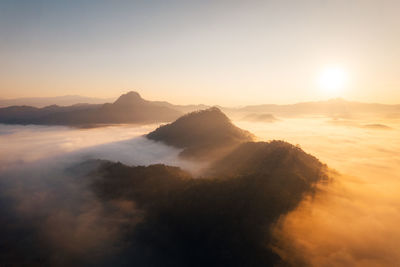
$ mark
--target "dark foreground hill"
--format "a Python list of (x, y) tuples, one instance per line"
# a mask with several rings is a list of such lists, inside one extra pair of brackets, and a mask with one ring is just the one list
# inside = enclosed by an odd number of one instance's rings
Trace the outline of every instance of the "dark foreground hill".
[[(213, 175), (200, 178), (193, 178), (187, 173), (178, 168), (161, 165), (153, 165), (146, 167), (129, 167), (119, 163), (104, 162), (101, 166), (90, 174), (94, 182), (93, 189), (99, 199), (105, 203), (112, 201), (132, 201), (144, 216), (140, 222), (126, 231), (126, 235), (129, 240), (115, 258), (110, 259), (109, 265), (133, 264), (139, 266), (272, 266), (281, 262), (279, 255), (274, 250), (273, 228), (278, 219), (296, 207), (306, 194), (313, 194), (315, 184), (326, 177), (325, 166), (315, 158), (305, 153), (300, 149), (283, 142), (260, 143), (246, 143), (213, 166)], [(237, 156), (244, 150), (246, 154), (242, 162), (237, 162)], [(231, 164), (232, 169), (225, 173), (227, 163)]]
[(82, 126), (104, 124), (135, 123), (145, 123), (166, 122), (171, 121), (183, 114), (180, 111), (161, 105), (156, 102), (148, 101), (141, 98), (139, 94), (135, 92), (130, 92), (121, 96), (113, 103), (108, 103), (99, 105), (83, 104), (63, 107), (54, 105), (42, 108), (38, 108), (27, 106), (13, 106), (5, 108), (0, 108), (0, 123), (15, 124), (31, 124), (54, 125), (65, 125)]
[(283, 141), (274, 140), (270, 142), (248, 142), (242, 144), (229, 154), (220, 160), (212, 164), (207, 171), (207, 175), (222, 178), (227, 178), (234, 177), (238, 175), (251, 175), (255, 174), (260, 175), (272, 175), (281, 176), (287, 171), (295, 173), (299, 179), (304, 181), (308, 180), (312, 177), (317, 178), (323, 169), (321, 164), (317, 158), (309, 154), (305, 153), (302, 149), (298, 147)]
[(208, 109), (194, 112), (185, 115), (181, 117), (174, 122), (160, 127), (147, 135), (149, 139), (162, 142), (168, 145), (183, 149), (181, 156), (188, 158), (205, 159), (209, 160), (217, 155), (232, 149), (239, 144), (245, 142), (254, 140), (254, 136), (250, 133), (235, 126), (226, 115), (217, 108), (213, 107)]

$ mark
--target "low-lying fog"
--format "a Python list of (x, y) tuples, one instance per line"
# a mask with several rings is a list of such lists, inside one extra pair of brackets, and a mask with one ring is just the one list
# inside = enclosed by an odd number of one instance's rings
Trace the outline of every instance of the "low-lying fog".
[(154, 125), (144, 126), (114, 126), (98, 128), (78, 129), (60, 126), (32, 126), (8, 125), (0, 124), (0, 147), (1, 145), (0, 156), (2, 165), (9, 165), (14, 163), (29, 162), (44, 158), (48, 158), (86, 148), (108, 143), (131, 139), (142, 135), (157, 126)]
[(70, 266), (76, 264), (75, 260), (79, 258), (79, 265), (97, 265), (99, 258), (107, 258), (120, 243), (122, 230), (128, 221), (134, 223), (140, 215), (130, 203), (113, 202), (106, 206), (102, 205), (90, 189), (90, 181), (78, 180), (73, 169), (77, 164), (93, 159), (101, 159), (121, 162), (128, 165), (145, 165), (161, 163), (178, 166), (195, 172), (198, 165), (178, 159), (179, 150), (147, 139), (143, 135), (154, 129), (157, 125), (141, 126), (114, 126), (86, 129), (76, 129), (64, 127), (20, 126), (0, 125), (0, 215), (0, 258), (3, 264), (13, 264), (18, 259), (16, 266), (25, 262), (29, 265), (37, 262), (36, 258), (44, 258), (56, 266)]
[[(281, 220), (276, 230), (276, 235), (283, 248), (280, 255), (286, 255), (289, 262), (293, 255), (306, 259), (315, 266), (394, 266), (400, 262), (400, 229), (398, 225), (400, 218), (400, 129), (400, 121), (339, 121), (326, 118), (300, 118), (296, 119), (283, 119), (270, 123), (235, 121), (235, 125), (252, 132), (263, 140), (281, 139), (300, 146), (307, 152), (312, 154), (341, 174), (336, 176), (333, 182), (320, 186), (321, 190), (313, 199), (305, 199), (300, 207)], [(23, 126), (0, 125), (0, 176), (9, 183), (17, 183), (5, 176), (11, 173), (21, 181), (32, 179), (41, 179), (56, 165), (79, 161), (84, 159), (97, 158), (119, 161), (129, 165), (145, 165), (155, 163), (163, 163), (179, 166), (189, 170), (195, 170), (196, 166), (178, 159), (179, 150), (147, 140), (141, 136), (153, 129), (158, 125), (138, 126), (116, 126), (88, 129), (75, 129), (63, 127)], [(75, 221), (73, 233), (58, 234), (55, 228), (50, 234), (58, 243), (63, 238), (76, 238), (75, 243), (80, 245), (85, 238), (82, 250), (93, 245), (88, 239), (93, 238), (94, 242), (100, 242), (111, 235), (107, 230), (107, 223), (97, 223), (98, 227), (88, 232), (88, 225), (99, 219), (100, 213), (93, 209), (88, 212), (76, 215), (54, 215), (45, 222), (48, 227), (55, 221), (62, 220), (69, 216), (73, 218), (64, 222), (71, 224), (71, 220)], [(19, 210), (26, 213), (28, 209), (44, 205), (42, 200), (47, 198), (44, 194), (35, 196), (35, 203), (31, 203), (34, 196), (30, 196), (29, 201), (21, 201)], [(19, 185), (17, 190), (9, 191), (19, 197), (28, 192)], [(75, 237), (83, 233), (82, 238)]]
[(143, 136), (159, 125), (133, 126), (128, 125), (81, 129), (55, 126), (20, 126), (0, 124), (0, 161), (0, 169), (14, 166), (21, 167), (21, 164), (26, 164), (40, 160), (41, 162), (54, 161), (55, 157), (59, 161), (72, 160), (75, 162), (92, 159), (101, 159), (121, 162), (128, 165), (144, 165), (162, 163), (173, 165), (177, 165), (191, 170), (194, 165), (189, 162), (185, 162), (177, 158), (180, 150), (158, 143), (149, 140)]
[(248, 129), (264, 140), (283, 139), (291, 143), (300, 145), (305, 151), (314, 155), (340, 173), (332, 183), (320, 186), (321, 190), (314, 199), (305, 199), (298, 209), (282, 219), (277, 234), (286, 249), (283, 253), (290, 259), (295, 255), (306, 258), (314, 266), (397, 266), (400, 262), (400, 229), (397, 224), (400, 220), (400, 122), (395, 120), (387, 121), (344, 121), (325, 118), (283, 119), (273, 123), (263, 123), (235, 122), (239, 127)]

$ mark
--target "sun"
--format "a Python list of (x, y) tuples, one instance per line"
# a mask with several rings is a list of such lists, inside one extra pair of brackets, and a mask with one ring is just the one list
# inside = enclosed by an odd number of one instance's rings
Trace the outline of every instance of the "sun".
[(324, 92), (325, 93), (330, 95), (331, 96), (338, 96), (343, 90), (347, 84), (348, 77), (347, 73), (343, 68), (339, 67), (328, 67), (330, 68), (325, 68), (320, 74), (318, 78), (318, 82), (320, 87)]

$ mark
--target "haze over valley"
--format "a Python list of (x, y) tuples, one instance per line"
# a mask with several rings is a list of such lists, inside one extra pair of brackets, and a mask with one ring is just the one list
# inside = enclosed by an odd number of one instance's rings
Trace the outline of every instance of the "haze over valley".
[(291, 0), (203, 1), (157, 0), (104, 1), (0, 0), (0, 267), (71, 267), (123, 267), (215, 267), (388, 267), (400, 266), (400, 82), (400, 0), (301, 1)]

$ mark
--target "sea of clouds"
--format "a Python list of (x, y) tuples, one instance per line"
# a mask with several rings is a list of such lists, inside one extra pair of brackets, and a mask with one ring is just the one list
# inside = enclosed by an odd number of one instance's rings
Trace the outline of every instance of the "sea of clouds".
[[(299, 144), (305, 151), (314, 155), (336, 172), (334, 180), (329, 183), (319, 185), (319, 192), (312, 198), (307, 196), (296, 210), (281, 219), (276, 229), (276, 235), (284, 249), (280, 251), (282, 256), (296, 266), (301, 262), (306, 262), (312, 266), (397, 266), (400, 261), (400, 228), (396, 226), (400, 220), (400, 120), (350, 120), (333, 122), (328, 118), (293, 118), (270, 123), (259, 123), (237, 122), (239, 126), (253, 132), (263, 140), (282, 139), (294, 144)], [(387, 127), (364, 127), (367, 125), (381, 125)]]
[[(201, 165), (181, 160), (178, 156), (180, 150), (146, 139), (143, 135), (154, 129), (157, 125), (139, 126), (115, 126), (86, 129), (62, 127), (0, 125), (0, 212), (4, 215), (0, 221), (3, 238), (0, 244), (17, 252), (33, 246), (37, 249), (50, 247), (52, 251), (46, 251), (55, 263), (69, 265), (64, 259), (84, 258), (91, 264), (104, 255), (105, 251), (111, 254), (121, 235), (120, 229), (127, 223), (131, 224), (141, 219), (133, 203), (111, 203), (107, 208), (96, 199), (88, 188), (88, 181), (77, 180), (67, 169), (72, 166), (91, 159), (101, 159), (121, 162), (128, 165), (146, 165), (160, 163), (179, 166), (196, 174)], [(333, 123), (329, 118), (295, 118), (280, 120), (273, 123), (235, 122), (238, 126), (254, 133), (262, 140), (282, 139), (291, 143), (300, 145), (305, 151), (314, 155), (336, 172), (335, 179), (329, 183), (319, 185), (320, 191), (312, 198), (307, 196), (296, 210), (279, 220), (275, 231), (280, 255), (294, 265), (304, 261), (312, 266), (394, 266), (400, 262), (400, 231), (398, 225), (400, 218), (400, 134), (400, 122), (395, 120), (387, 121), (352, 121), (344, 123)], [(26, 242), (16, 241), (20, 232), (29, 234)], [(359, 127), (378, 123), (389, 127)], [(9, 224), (15, 225), (10, 232)]]

